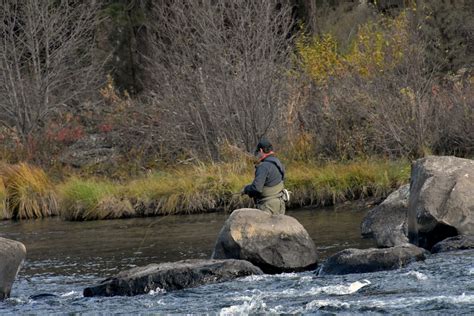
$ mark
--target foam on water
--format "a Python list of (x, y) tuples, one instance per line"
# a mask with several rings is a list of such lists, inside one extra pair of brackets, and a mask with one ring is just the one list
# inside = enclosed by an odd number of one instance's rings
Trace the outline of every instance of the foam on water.
[[(71, 291), (69, 292), (68, 292), (59, 296), (63, 297), (67, 297), (72, 296), (80, 293), (76, 292), (77, 291)], [(82, 296), (82, 293), (81, 294)]]
[(308, 311), (325, 307), (347, 308), (346, 309), (350, 308), (350, 304), (343, 302), (339, 300), (334, 300), (323, 299), (319, 300), (315, 300), (305, 305), (305, 310)]
[[(256, 289), (247, 292), (253, 295), (238, 296), (233, 298), (234, 304), (228, 307), (222, 308), (220, 312), (221, 315), (243, 314), (254, 313), (276, 313), (285, 312), (284, 307), (280, 305), (275, 306), (272, 308), (268, 307), (266, 302), (270, 302), (276, 298), (282, 299), (285, 298), (294, 300), (301, 297), (320, 295), (348, 295), (356, 293), (361, 289), (371, 284), (369, 280), (364, 280), (352, 282), (353, 283), (313, 287), (308, 290), (297, 288), (290, 288), (275, 290), (264, 291)], [(315, 300), (304, 308), (298, 308), (291, 312), (304, 312), (305, 310), (317, 308), (328, 305), (334, 304), (339, 307), (348, 307), (347, 303), (335, 300), (326, 299), (322, 300)], [(305, 282), (314, 279), (306, 275), (304, 278)]]
[(246, 298), (242, 304), (234, 305), (224, 308), (222, 308), (219, 314), (222, 315), (248, 314), (251, 313), (264, 312), (267, 306), (263, 299), (263, 295), (257, 295), (252, 297)]
[(150, 290), (147, 294), (149, 295), (153, 295), (162, 294), (166, 293), (166, 290), (159, 288), (158, 288), (154, 290)]
[(314, 287), (304, 294), (315, 295), (322, 293), (332, 295), (347, 295), (355, 293), (362, 288), (371, 284), (370, 280), (361, 280), (363, 281), (358, 281), (345, 285), (332, 285), (320, 287)]
[(306, 305), (306, 310), (312, 310), (324, 307), (343, 308), (347, 309), (354, 308), (360, 309), (364, 308), (375, 309), (393, 309), (395, 310), (408, 308), (423, 304), (428, 305), (433, 305), (434, 303), (449, 304), (470, 304), (474, 303), (474, 295), (467, 295), (464, 293), (460, 295), (453, 295), (429, 297), (420, 297), (402, 298), (382, 300), (378, 299), (351, 300), (327, 299), (320, 299), (312, 301)]
[(427, 280), (428, 278), (428, 276), (427, 275), (417, 271), (409, 271), (409, 272), (404, 275), (406, 275), (412, 277), (413, 277), (418, 280)]
[[(143, 258), (138, 260), (125, 256), (114, 259), (105, 254), (104, 260), (96, 259), (108, 251), (103, 251), (103, 240), (96, 245), (100, 256), (91, 257), (89, 244), (87, 244), (87, 256), (80, 260), (71, 255), (66, 261), (51, 260), (46, 256), (37, 257), (36, 261), (32, 261), (21, 271), (14, 285), (13, 298), (0, 302), (0, 315), (37, 314), (62, 314), (66, 311), (72, 314), (131, 314), (142, 313), (163, 315), (168, 314), (307, 314), (330, 313), (352, 315), (372, 313), (404, 314), (436, 314), (445, 315), (474, 314), (474, 250), (469, 251), (445, 253), (429, 256), (425, 261), (413, 262), (401, 269), (361, 274), (318, 276), (314, 271), (273, 275), (251, 276), (235, 280), (176, 291), (170, 291), (164, 294), (156, 290), (146, 295), (117, 297), (83, 297), (82, 292), (85, 287), (98, 283), (105, 277), (115, 274), (115, 269), (153, 262), (160, 256), (143, 252)], [(53, 293), (57, 297), (29, 300), (34, 293)], [(184, 258), (165, 257), (170, 261)], [(88, 267), (80, 272), (77, 267)], [(99, 225), (98, 233), (104, 229)], [(123, 230), (117, 229), (122, 237)], [(199, 234), (204, 230), (200, 227)], [(71, 266), (63, 268), (64, 264)]]

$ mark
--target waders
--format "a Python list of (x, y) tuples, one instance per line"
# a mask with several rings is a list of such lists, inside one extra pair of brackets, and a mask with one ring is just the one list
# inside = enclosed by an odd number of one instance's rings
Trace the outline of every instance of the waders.
[(256, 200), (256, 204), (257, 208), (263, 211), (268, 212), (272, 214), (277, 215), (281, 214), (281, 215), (285, 214), (285, 202), (283, 198), (283, 193), (284, 185), (282, 181), (280, 183), (272, 187), (263, 187), (262, 198)]

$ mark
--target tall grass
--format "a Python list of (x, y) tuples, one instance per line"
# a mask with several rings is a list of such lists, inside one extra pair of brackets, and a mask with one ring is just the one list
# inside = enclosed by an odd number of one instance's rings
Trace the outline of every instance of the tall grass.
[(90, 179), (86, 180), (73, 177), (66, 182), (58, 186), (58, 191), (60, 196), (61, 214), (66, 220), (92, 220), (131, 217), (135, 215), (134, 210), (128, 200), (120, 199), (117, 194), (121, 186), (108, 181)]
[[(85, 220), (141, 216), (150, 216), (172, 214), (187, 214), (217, 210), (229, 210), (253, 205), (251, 200), (238, 194), (244, 185), (252, 181), (254, 168), (249, 161), (214, 164), (204, 164), (156, 173), (124, 183), (116, 183), (105, 180), (84, 180), (77, 178), (72, 178), (60, 186), (61, 206), (64, 217), (69, 220)], [(286, 185), (293, 193), (291, 207), (313, 204), (324, 205), (370, 196), (384, 196), (408, 181), (410, 170), (409, 162), (403, 161), (394, 162), (386, 161), (368, 161), (346, 163), (331, 163), (320, 165), (313, 163), (294, 163), (288, 165)]]
[(0, 176), (2, 183), (0, 190), (0, 204), (3, 200), (3, 206), (0, 206), (3, 210), (3, 218), (25, 219), (36, 218), (41, 218), (58, 214), (58, 205), (54, 186), (49, 179), (43, 170), (25, 163), (21, 163), (16, 165), (2, 165), (0, 168)]
[[(58, 208), (65, 220), (92, 220), (173, 214), (187, 214), (219, 210), (228, 211), (238, 208), (252, 206), (254, 202), (249, 198), (239, 194), (244, 185), (252, 182), (254, 170), (252, 162), (247, 159), (237, 161), (181, 167), (162, 172), (158, 172), (139, 178), (124, 182), (116, 182), (105, 179), (82, 179), (78, 177), (72, 177), (54, 187), (44, 172), (38, 168), (25, 164), (0, 166), (0, 219), (16, 218), (20, 219), (45, 217), (58, 214)], [(326, 205), (369, 196), (384, 196), (409, 180), (410, 167), (408, 161), (364, 160), (347, 163), (329, 163), (325, 164), (294, 162), (288, 164), (287, 168), (286, 187), (293, 192), (290, 208), (306, 205)], [(59, 201), (55, 198), (58, 193)]]
[(226, 210), (241, 205), (246, 205), (245, 199), (238, 194), (246, 182), (251, 180), (251, 172), (243, 172), (238, 164), (225, 164), (215, 164), (192, 167), (167, 173), (157, 173), (144, 178), (133, 181), (125, 185), (122, 190), (122, 195), (130, 198), (139, 203), (142, 215), (154, 215), (202, 212), (221, 208)]
[(0, 220), (10, 219), (11, 218), (11, 214), (7, 211), (6, 202), (6, 189), (2, 178), (0, 178)]
[(286, 181), (286, 185), (293, 193), (291, 206), (316, 205), (327, 205), (350, 200), (372, 196), (380, 197), (388, 195), (392, 190), (409, 181), (410, 167), (409, 162), (403, 161), (369, 161), (365, 160), (346, 164), (338, 163), (330, 163), (323, 165), (310, 164), (306, 165), (290, 165), (288, 168), (288, 176)]

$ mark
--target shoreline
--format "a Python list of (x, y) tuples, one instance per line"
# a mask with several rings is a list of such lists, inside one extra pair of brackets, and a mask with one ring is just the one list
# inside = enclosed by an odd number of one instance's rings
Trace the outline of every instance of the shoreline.
[[(58, 215), (65, 220), (78, 221), (159, 216), (175, 214), (195, 214), (225, 211), (252, 206), (253, 202), (250, 198), (236, 194), (246, 184), (253, 180), (253, 166), (246, 162), (234, 162), (186, 167), (153, 173), (140, 178), (119, 182), (108, 179), (86, 178), (71, 176), (61, 183), (51, 184), (45, 173), (35, 172), (45, 177), (43, 187), (38, 184), (38, 177), (33, 181), (36, 187), (27, 181), (22, 182), (21, 192), (31, 192), (23, 196), (15, 196), (19, 201), (13, 211), (7, 207), (12, 200), (7, 194), (12, 194), (11, 181), (4, 181), (4, 219), (16, 219), (39, 218)], [(394, 190), (409, 181), (410, 165), (407, 161), (373, 160), (365, 160), (345, 163), (328, 163), (323, 165), (309, 162), (291, 162), (287, 164), (288, 176), (284, 184), (292, 193), (292, 198), (286, 209), (326, 206), (367, 198), (377, 199), (385, 197)], [(27, 173), (35, 168), (31, 167), (21, 169)], [(19, 207), (23, 205), (28, 208), (22, 212)], [(30, 211), (35, 207), (39, 208), (34, 212)], [(30, 193), (36, 188), (35, 194)]]

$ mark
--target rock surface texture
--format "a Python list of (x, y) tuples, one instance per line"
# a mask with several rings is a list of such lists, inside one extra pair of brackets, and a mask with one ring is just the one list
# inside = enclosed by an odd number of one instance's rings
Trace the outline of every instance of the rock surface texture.
[(374, 238), (378, 247), (391, 247), (404, 244), (408, 242), (407, 231), (407, 218), (409, 195), (410, 185), (404, 185), (387, 197), (381, 204), (370, 210), (362, 222), (361, 227), (361, 233), (364, 238)]
[(116, 161), (118, 152), (114, 145), (113, 141), (109, 135), (92, 134), (82, 138), (72, 145), (61, 155), (60, 160), (63, 164), (79, 168), (100, 164), (105, 162), (112, 163)]
[(275, 273), (310, 270), (316, 267), (318, 257), (314, 243), (305, 229), (296, 219), (285, 215), (270, 215), (257, 209), (240, 209), (234, 211), (226, 221), (218, 237), (212, 257), (214, 259), (240, 259), (249, 261), (260, 268), (266, 273)]
[(26, 249), (24, 245), (20, 242), (7, 239), (3, 238), (0, 238), (0, 300), (2, 300), (9, 297), (13, 283), (22, 263), (26, 256)]
[(343, 250), (328, 258), (326, 262), (323, 264), (319, 273), (321, 275), (339, 275), (355, 273), (365, 273), (378, 271), (398, 269), (405, 266), (411, 262), (424, 260), (429, 253), (427, 250), (415, 246), (409, 243), (390, 248), (350, 249)]
[(250, 263), (242, 260), (206, 260), (196, 259), (194, 260), (185, 260), (171, 263), (153, 264), (124, 271), (111, 278), (106, 279), (97, 285), (84, 289), (83, 294), (86, 297), (101, 296), (129, 296), (149, 293), (151, 291), (171, 291), (194, 287), (207, 284), (228, 281), (240, 277), (263, 274), (261, 270)]
[(410, 242), (430, 250), (434, 244), (446, 238), (458, 235), (474, 235), (474, 160), (445, 156), (430, 156), (419, 160), (412, 164), (410, 194), (408, 208), (408, 234)]
[(447, 252), (451, 251), (462, 250), (474, 249), (474, 236), (454, 236), (456, 237), (451, 237), (444, 240), (434, 245), (430, 252), (434, 253)]

